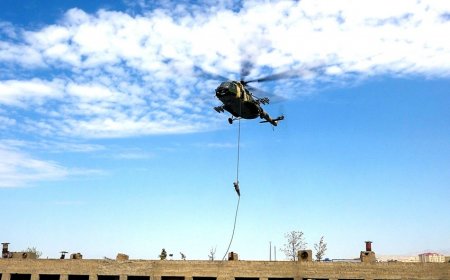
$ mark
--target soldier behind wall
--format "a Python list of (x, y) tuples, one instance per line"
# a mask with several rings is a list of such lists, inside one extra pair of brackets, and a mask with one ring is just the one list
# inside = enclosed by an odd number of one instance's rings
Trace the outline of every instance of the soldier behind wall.
[(167, 253), (165, 249), (163, 248), (160, 255), (159, 254), (160, 260), (165, 260), (167, 257)]

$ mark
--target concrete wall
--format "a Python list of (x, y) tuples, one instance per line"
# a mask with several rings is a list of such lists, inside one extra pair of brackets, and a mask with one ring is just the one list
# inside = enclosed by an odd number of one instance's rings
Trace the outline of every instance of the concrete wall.
[(98, 275), (108, 275), (117, 276), (114, 280), (129, 280), (127, 276), (149, 276), (151, 280), (172, 280), (169, 276), (178, 276), (185, 277), (174, 280), (198, 280), (197, 277), (211, 277), (218, 280), (245, 280), (245, 278), (257, 278), (248, 280), (278, 280), (273, 278), (286, 278), (282, 280), (325, 279), (335, 280), (342, 279), (364, 279), (368, 280), (383, 279), (436, 279), (450, 280), (450, 263), (342, 263), (320, 262), (294, 262), (280, 261), (276, 262), (262, 261), (160, 261), (138, 260), (119, 261), (109, 260), (64, 260), (0, 259), (0, 268), (1, 280), (11, 280), (13, 274), (31, 274), (31, 280), (46, 280), (44, 275), (55, 274), (60, 275), (59, 280), (70, 280), (71, 275), (88, 275), (90, 280), (98, 280)]

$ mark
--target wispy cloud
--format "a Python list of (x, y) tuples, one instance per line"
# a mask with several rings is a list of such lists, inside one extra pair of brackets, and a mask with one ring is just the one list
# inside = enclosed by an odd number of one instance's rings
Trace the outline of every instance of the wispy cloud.
[(226, 148), (235, 148), (237, 147), (237, 143), (221, 142), (223, 143), (216, 142), (218, 143), (216, 143), (198, 144), (198, 146), (210, 148), (217, 148), (221, 149)]
[(0, 139), (0, 146), (7, 147), (10, 149), (25, 149), (42, 150), (49, 153), (58, 153), (62, 152), (66, 153), (69, 152), (82, 153), (86, 153), (105, 150), (105, 148), (103, 145), (70, 141), (59, 140), (50, 140), (32, 141), (13, 139)]
[(232, 1), (212, 1), (221, 5), (164, 4), (157, 8), (146, 1), (138, 2), (139, 13), (100, 10), (93, 15), (76, 8), (69, 10), (58, 23), (35, 30), (24, 30), (7, 23), (0, 23), (0, 65), (5, 73), (0, 81), (0, 105), (6, 112), (0, 111), (0, 127), (15, 125), (22, 130), (45, 135), (73, 136), (86, 138), (105, 137), (124, 137), (140, 135), (195, 132), (216, 128), (217, 116), (211, 108), (215, 105), (213, 91), (217, 81), (206, 81), (194, 75), (193, 65), (236, 79), (242, 58), (251, 54), (256, 64), (249, 76), (254, 76), (292, 69), (303, 69), (295, 80), (274, 88), (293, 98), (304, 89), (321, 82), (334, 83), (377, 75), (417, 75), (445, 77), (450, 76), (450, 43), (447, 39), (450, 29), (450, 4), (446, 1), (361, 1), (353, 2), (338, 0), (333, 2), (306, 0), (302, 1), (247, 1), (234, 6)]
[(61, 179), (68, 175), (68, 170), (54, 162), (41, 160), (35, 158), (25, 153), (12, 149), (10, 149), (0, 145), (0, 187), (13, 187), (24, 186), (34, 182)]
[(5, 129), (12, 126), (16, 124), (16, 121), (13, 119), (9, 118), (5, 116), (0, 116), (0, 129)]
[(134, 149), (136, 150), (132, 150), (124, 151), (120, 152), (113, 155), (113, 158), (121, 160), (143, 160), (152, 159), (156, 156), (155, 155), (149, 152), (144, 151)]
[(61, 180), (70, 176), (89, 175), (102, 175), (106, 173), (101, 170), (78, 168), (69, 168), (57, 163), (53, 161), (40, 159), (26, 152), (21, 149), (25, 142), (12, 140), (2, 140), (0, 143), (0, 188), (9, 187), (18, 187), (31, 186), (38, 183), (48, 181)]

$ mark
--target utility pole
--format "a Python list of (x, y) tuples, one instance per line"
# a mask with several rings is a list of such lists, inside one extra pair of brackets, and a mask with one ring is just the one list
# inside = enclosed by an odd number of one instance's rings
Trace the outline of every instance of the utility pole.
[(269, 243), (269, 250), (270, 248), (269, 255), (269, 261), (273, 260), (271, 258), (271, 253), (272, 249), (271, 240)]
[(276, 246), (274, 246), (274, 259), (276, 262)]

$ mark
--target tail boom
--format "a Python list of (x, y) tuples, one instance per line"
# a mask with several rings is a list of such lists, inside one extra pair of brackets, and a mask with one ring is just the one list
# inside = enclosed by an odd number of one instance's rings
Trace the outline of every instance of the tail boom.
[(277, 126), (279, 121), (284, 120), (284, 116), (282, 115), (274, 119), (270, 118), (270, 117), (267, 113), (264, 115), (260, 117), (265, 119), (266, 120), (259, 122), (262, 123), (270, 123), (274, 126)]

